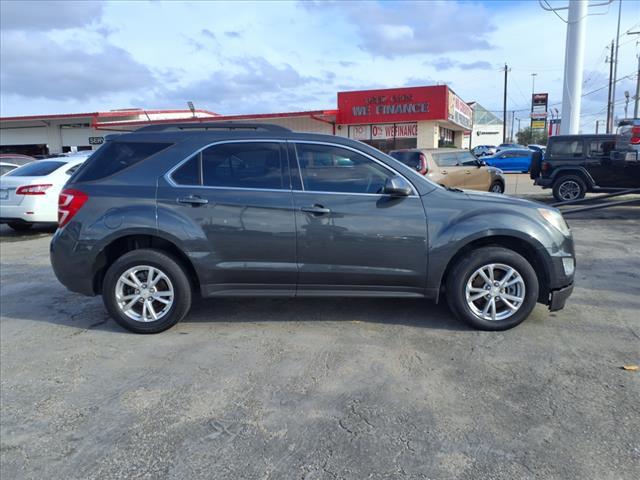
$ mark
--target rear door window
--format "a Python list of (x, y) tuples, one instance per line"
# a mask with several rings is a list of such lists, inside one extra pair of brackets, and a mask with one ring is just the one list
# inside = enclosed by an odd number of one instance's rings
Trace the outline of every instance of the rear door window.
[(469, 152), (457, 152), (456, 154), (458, 162), (459, 165), (468, 166), (477, 166), (478, 162), (476, 158)]
[(551, 158), (556, 157), (580, 157), (583, 152), (583, 139), (576, 139), (574, 140), (560, 140), (552, 143), (550, 149), (549, 154)]
[(438, 166), (443, 167), (457, 166), (459, 164), (457, 154), (454, 152), (449, 152), (445, 153), (435, 153), (431, 155)]
[(41, 160), (42, 161), (36, 161), (18, 168), (10, 172), (6, 175), (7, 177), (12, 176), (18, 177), (45, 176), (50, 174), (65, 164), (66, 162)]
[(107, 143), (97, 150), (78, 173), (78, 177), (73, 180), (78, 181), (89, 181), (96, 180), (110, 176), (144, 160), (167, 148), (173, 144), (169, 143), (128, 142), (112, 141)]

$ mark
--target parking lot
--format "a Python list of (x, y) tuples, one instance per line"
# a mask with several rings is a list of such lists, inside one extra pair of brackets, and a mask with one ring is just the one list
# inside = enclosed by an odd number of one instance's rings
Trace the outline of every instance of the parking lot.
[[(221, 478), (287, 478), (316, 479), (345, 478), (470, 479), (487, 478), (640, 479), (640, 373), (620, 369), (623, 365), (640, 363), (640, 206), (613, 208), (567, 217), (577, 245), (576, 288), (565, 309), (551, 314), (540, 304), (521, 326), (506, 332), (478, 332), (457, 321), (443, 304), (403, 299), (235, 299), (199, 300), (187, 319), (162, 335), (143, 336), (128, 333), (109, 319), (99, 298), (87, 298), (68, 292), (54, 277), (47, 254), (51, 231), (44, 228), (17, 235), (3, 226), (0, 231), (0, 359), (2, 414), (1, 446), (2, 478)], [(513, 176), (507, 191), (547, 198), (549, 192), (527, 191), (526, 176)]]

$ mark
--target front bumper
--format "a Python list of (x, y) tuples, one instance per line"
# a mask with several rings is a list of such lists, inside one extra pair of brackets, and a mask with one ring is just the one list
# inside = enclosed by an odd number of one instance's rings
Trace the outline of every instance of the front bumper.
[(572, 284), (557, 290), (553, 290), (550, 292), (549, 311), (557, 311), (563, 309), (565, 305), (566, 301), (573, 292), (574, 285)]

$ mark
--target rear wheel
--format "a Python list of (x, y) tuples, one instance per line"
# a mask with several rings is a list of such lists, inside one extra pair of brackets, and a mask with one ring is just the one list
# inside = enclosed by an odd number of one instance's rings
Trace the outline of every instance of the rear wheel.
[(33, 224), (32, 223), (14, 222), (10, 222), (9, 221), (8, 226), (15, 231), (26, 231), (32, 228)]
[(107, 271), (103, 285), (103, 301), (107, 310), (117, 323), (129, 330), (138, 333), (157, 333), (172, 327), (186, 315), (190, 309), (192, 293), (190, 283), (182, 266), (171, 257), (162, 251), (150, 249), (141, 249), (128, 252), (114, 262)]
[(586, 184), (578, 175), (565, 175), (556, 180), (553, 185), (553, 194), (555, 199), (559, 202), (581, 199), (586, 195)]
[(537, 303), (539, 285), (535, 272), (527, 260), (516, 252), (502, 247), (484, 247), (472, 251), (458, 261), (448, 276), (446, 287), (446, 293), (448, 304), (455, 315), (477, 329), (495, 331), (509, 329), (519, 324), (527, 318)]
[(494, 181), (491, 185), (489, 191), (495, 193), (504, 193), (504, 185), (502, 182), (498, 181)]

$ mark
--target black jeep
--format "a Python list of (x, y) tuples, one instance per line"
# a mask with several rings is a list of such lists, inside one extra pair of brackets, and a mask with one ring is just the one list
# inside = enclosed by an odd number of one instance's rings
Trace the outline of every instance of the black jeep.
[(553, 195), (557, 201), (565, 201), (583, 198), (587, 192), (605, 192), (620, 189), (640, 187), (640, 162), (628, 156), (611, 155), (616, 147), (616, 135), (563, 135), (549, 137), (546, 153), (542, 159), (538, 155), (534, 155), (530, 171), (530, 175), (536, 185), (553, 189)]

